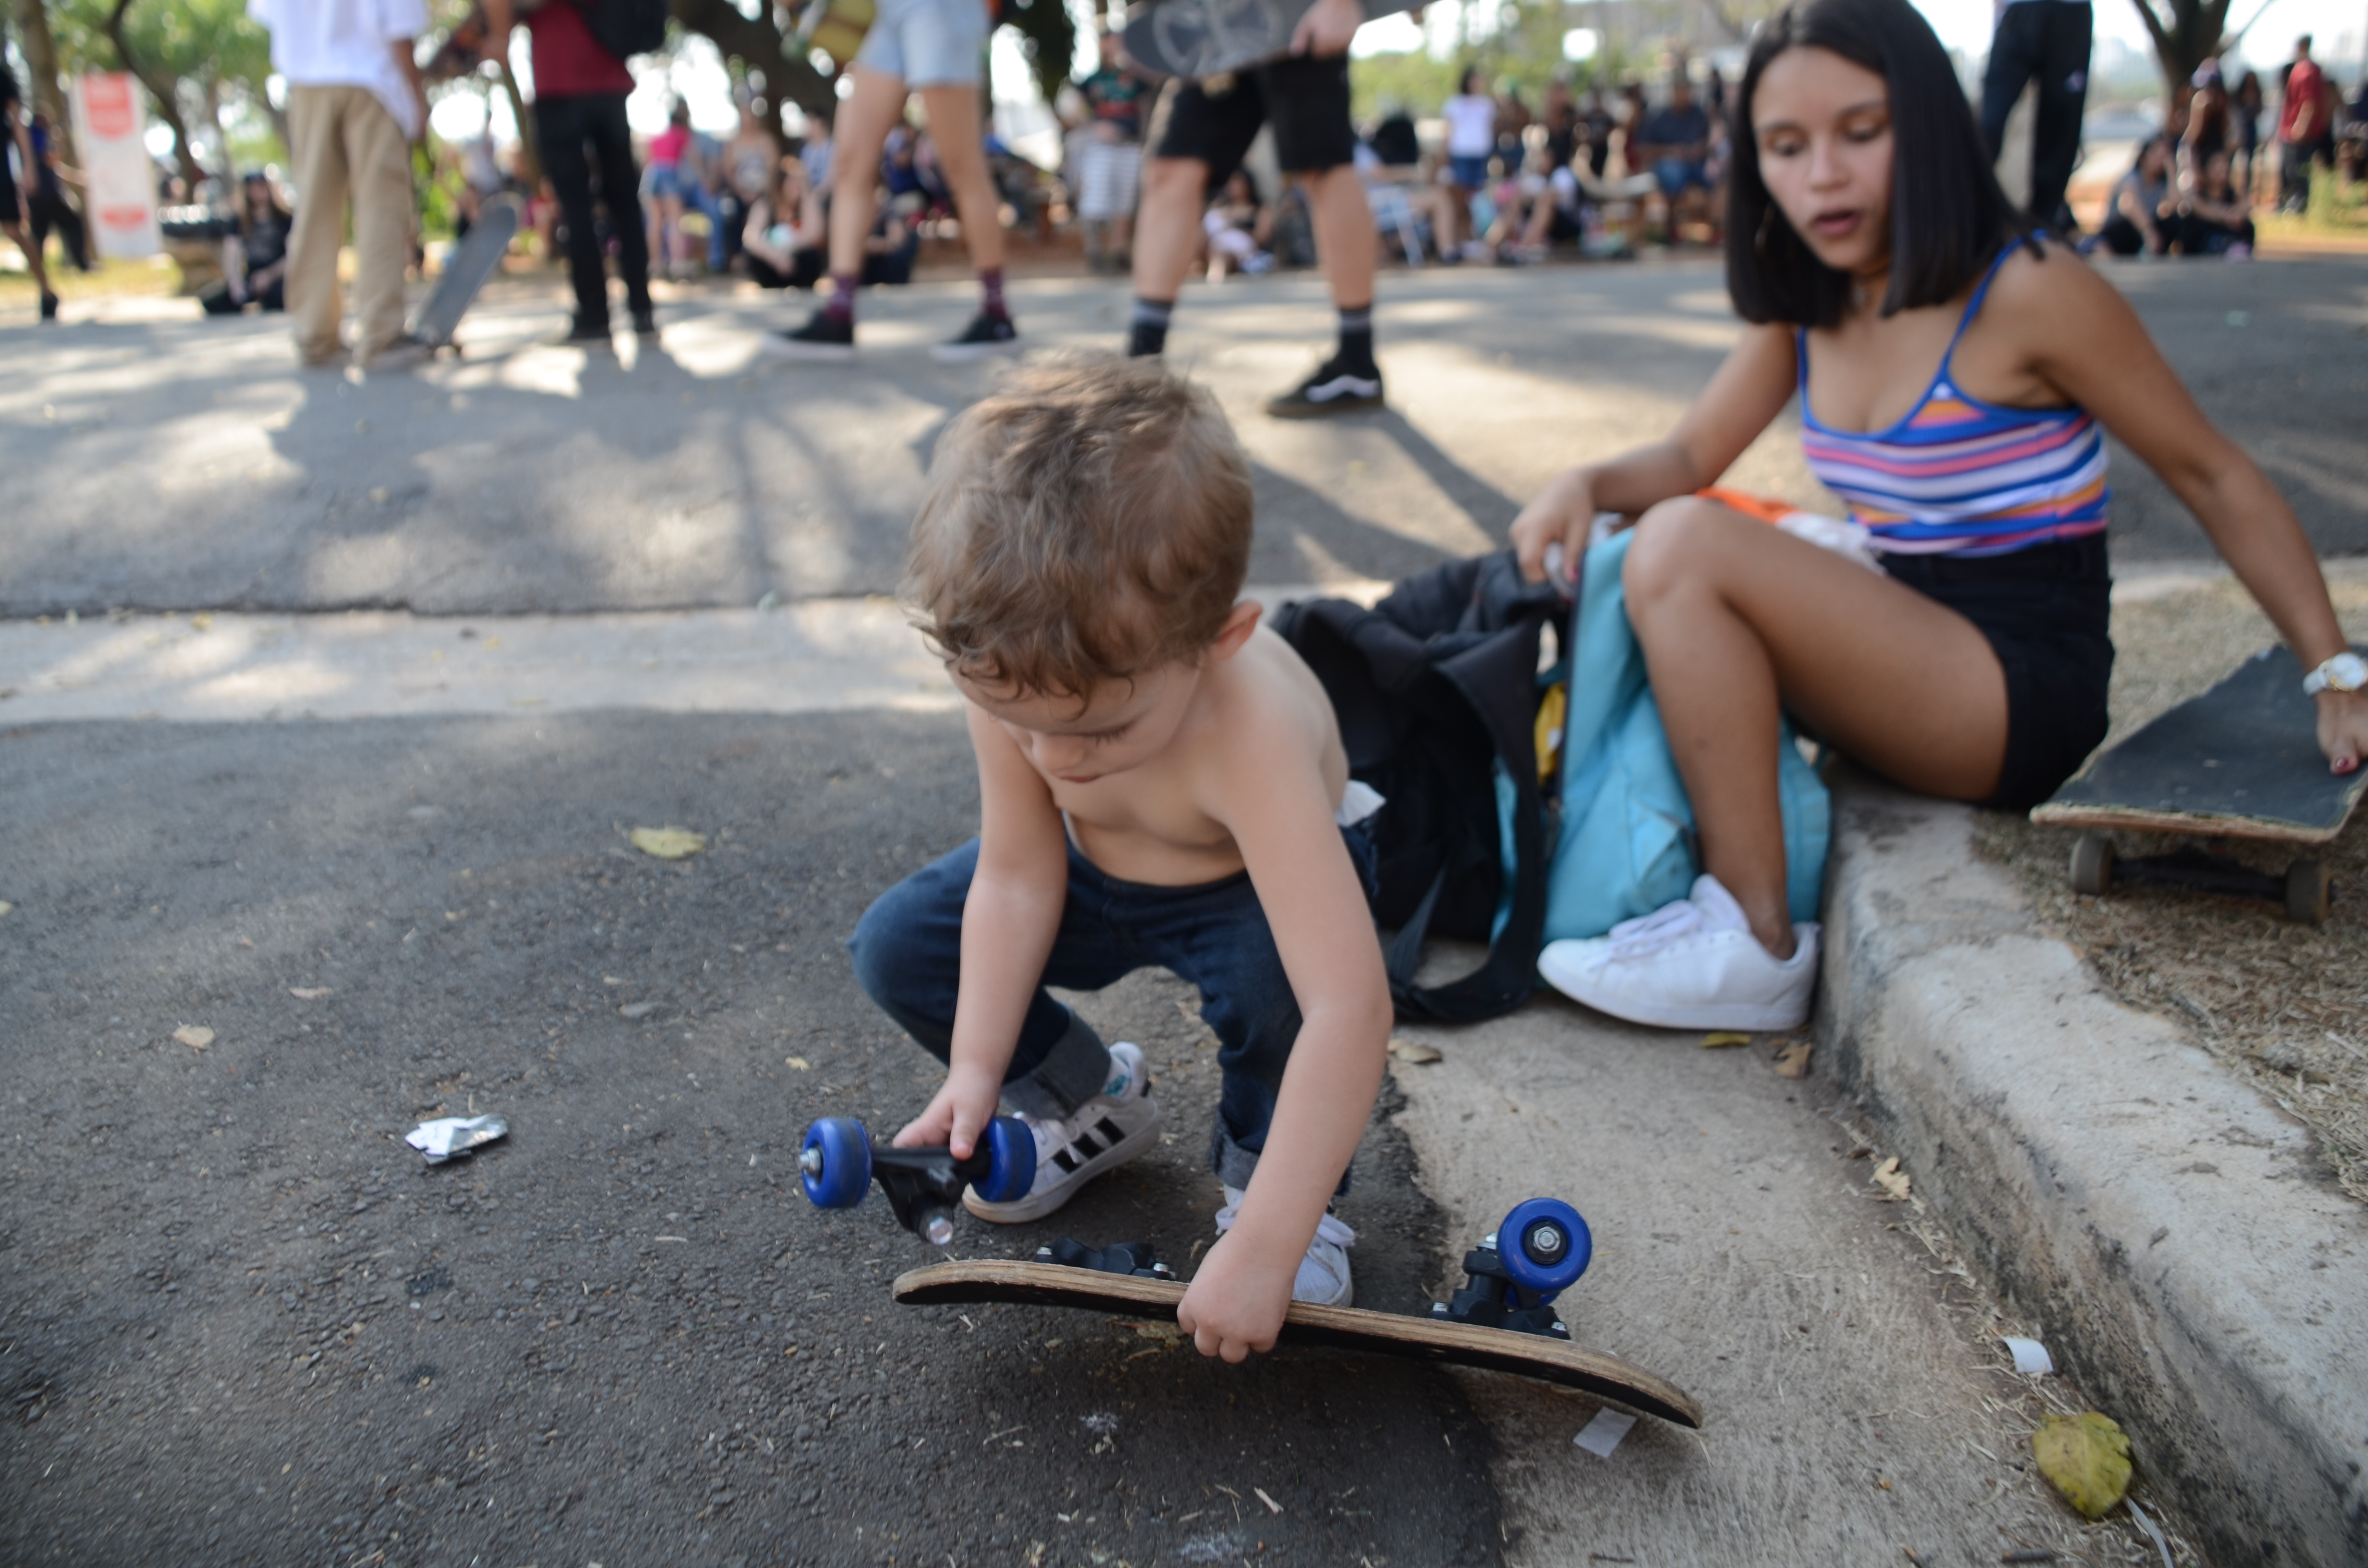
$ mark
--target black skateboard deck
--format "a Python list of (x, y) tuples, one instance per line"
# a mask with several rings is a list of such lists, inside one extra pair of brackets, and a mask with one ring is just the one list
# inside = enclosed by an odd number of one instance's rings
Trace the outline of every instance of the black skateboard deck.
[(455, 346), (454, 335), (463, 315), (485, 283), (496, 270), (519, 228), (520, 215), (517, 200), (505, 195), (485, 201), (468, 235), (450, 254), (440, 277), (411, 324), (411, 335), (436, 350)]
[[(2208, 691), (2169, 710), (2100, 755), (2087, 770), (2031, 812), (2032, 822), (2045, 825), (2315, 845), (2326, 845), (2340, 835), (2368, 783), (2368, 768), (2345, 776), (2331, 773), (2316, 740), (2316, 702), (2301, 689), (2303, 672), (2289, 651), (2278, 646), (2257, 654)], [(2114, 882), (2149, 881), (2283, 900), (2295, 919), (2323, 920), (2331, 888), (2317, 861), (2298, 860), (2281, 880), (2197, 851), (2144, 859), (2119, 858), (2109, 839), (2089, 835), (2075, 847), (2072, 881), (2080, 892), (2107, 893)]]
[[(1155, 74), (1200, 79), (1237, 72), (1286, 56), (1293, 33), (1315, 0), (1151, 0), (1132, 8), (1123, 37), (1125, 52), (1138, 65)], [(1412, 9), (1415, 0), (1363, 0), (1367, 20)]]
[[(1581, 1348), (1562, 1338), (1462, 1322), (1292, 1302), (1281, 1330), (1278, 1345), (1326, 1346), (1520, 1375), (1586, 1392), (1689, 1428), (1700, 1428), (1703, 1415), (1694, 1400), (1672, 1383), (1607, 1355)], [(985, 1260), (939, 1264), (907, 1272), (894, 1281), (894, 1299), (903, 1305), (995, 1302), (1059, 1307), (1172, 1322), (1187, 1287), (1180, 1282), (1041, 1262)]]

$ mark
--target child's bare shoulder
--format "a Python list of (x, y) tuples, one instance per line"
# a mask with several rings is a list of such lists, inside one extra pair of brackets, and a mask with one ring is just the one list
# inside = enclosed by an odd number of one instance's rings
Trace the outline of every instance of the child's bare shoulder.
[(1335, 713), (1319, 681), (1294, 650), (1278, 635), (1261, 625), (1235, 656), (1215, 668), (1216, 679), (1207, 683), (1209, 701), (1202, 739), (1212, 754), (1227, 758), (1239, 757), (1270, 770), (1298, 757), (1312, 761), (1334, 784), (1346, 779), (1346, 766)]

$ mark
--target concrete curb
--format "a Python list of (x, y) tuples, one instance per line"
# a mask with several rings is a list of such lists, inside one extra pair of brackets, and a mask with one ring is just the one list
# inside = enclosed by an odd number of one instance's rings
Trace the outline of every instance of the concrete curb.
[(2041, 934), (2009, 874), (1974, 857), (1970, 811), (1852, 780), (1838, 792), (1818, 1028), (1828, 1069), (1859, 1102), (1998, 1291), (2043, 1330), (2057, 1359), (2130, 1434), (2139, 1466), (2173, 1497), (2214, 1563), (2368, 1564), (2368, 1214), (2331, 1180), (2308, 1131), (2228, 1074), (2166, 1020), (2127, 1009), (2103, 993), (2066, 942)]

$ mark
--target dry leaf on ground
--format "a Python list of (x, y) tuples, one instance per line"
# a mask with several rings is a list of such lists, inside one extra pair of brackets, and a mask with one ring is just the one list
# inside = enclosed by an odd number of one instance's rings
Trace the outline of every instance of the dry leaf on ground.
[(1883, 1161), (1872, 1173), (1872, 1180), (1884, 1190), (1886, 1200), (1904, 1201), (1909, 1197), (1911, 1179), (1908, 1174), (1900, 1169), (1900, 1162), (1897, 1156), (1891, 1156)]
[(9, 901), (0, 900), (0, 917), (4, 917), (13, 911), (14, 905)]
[(1809, 1069), (1812, 1048), (1811, 1042), (1800, 1041), (1786, 1044), (1776, 1054), (1774, 1064), (1777, 1075), (1790, 1079), (1800, 1079), (1805, 1077)]
[(2122, 1500), (2132, 1475), (2129, 1441), (2116, 1422), (2094, 1411), (2074, 1417), (2048, 1415), (2032, 1437), (2033, 1454), (2041, 1471), (2076, 1510), (2091, 1519), (2100, 1518)]
[(291, 987), (289, 994), (296, 999), (308, 1001), (319, 999), (333, 994), (330, 987)]
[(1426, 1064), (1438, 1062), (1443, 1059), (1443, 1053), (1433, 1046), (1394, 1037), (1389, 1042), (1388, 1052), (1395, 1059), (1411, 1064)]
[(797, 1056), (791, 1056), (784, 1058), (784, 1064), (791, 1069), (802, 1072), (811, 1071), (811, 1064), (806, 1059)]
[(1703, 1035), (1700, 1042), (1702, 1048), (1716, 1048), (1749, 1044), (1750, 1035), (1736, 1031), (1713, 1031)]
[(699, 853), (705, 848), (707, 842), (705, 835), (691, 830), (677, 827), (636, 828), (630, 833), (630, 840), (635, 847), (655, 858), (669, 860), (681, 859)]
[(208, 1027), (185, 1025), (176, 1028), (172, 1035), (173, 1040), (197, 1050), (203, 1050), (213, 1042), (216, 1037), (214, 1030)]

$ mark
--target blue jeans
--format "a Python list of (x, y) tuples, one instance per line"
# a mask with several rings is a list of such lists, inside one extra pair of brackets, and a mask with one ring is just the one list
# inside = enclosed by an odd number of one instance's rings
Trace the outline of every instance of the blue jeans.
[(1707, 192), (1711, 189), (1704, 163), (1671, 157), (1656, 160), (1653, 172), (1664, 199), (1674, 200), (1690, 186)]
[[(1246, 1187), (1264, 1143), (1288, 1059), (1303, 1018), (1247, 872), (1209, 883), (1175, 887), (1133, 883), (1107, 876), (1071, 846), (1065, 907), (1050, 957), (1028, 1009), (1002, 1091), (1006, 1104), (1034, 1117), (1062, 1117), (1101, 1090), (1110, 1074), (1109, 1051), (1088, 1025), (1042, 989), (1099, 990), (1144, 967), (1166, 968), (1200, 989), (1202, 1017), (1218, 1037), (1223, 1087), (1211, 1147), (1211, 1167), (1227, 1186)], [(960, 974), (962, 915), (979, 855), (975, 839), (888, 890), (863, 915), (848, 943), (858, 980), (882, 1008), (941, 1062), (949, 1059)], [(1375, 859), (1362, 825), (1340, 830), (1370, 899), (1374, 890)]]

